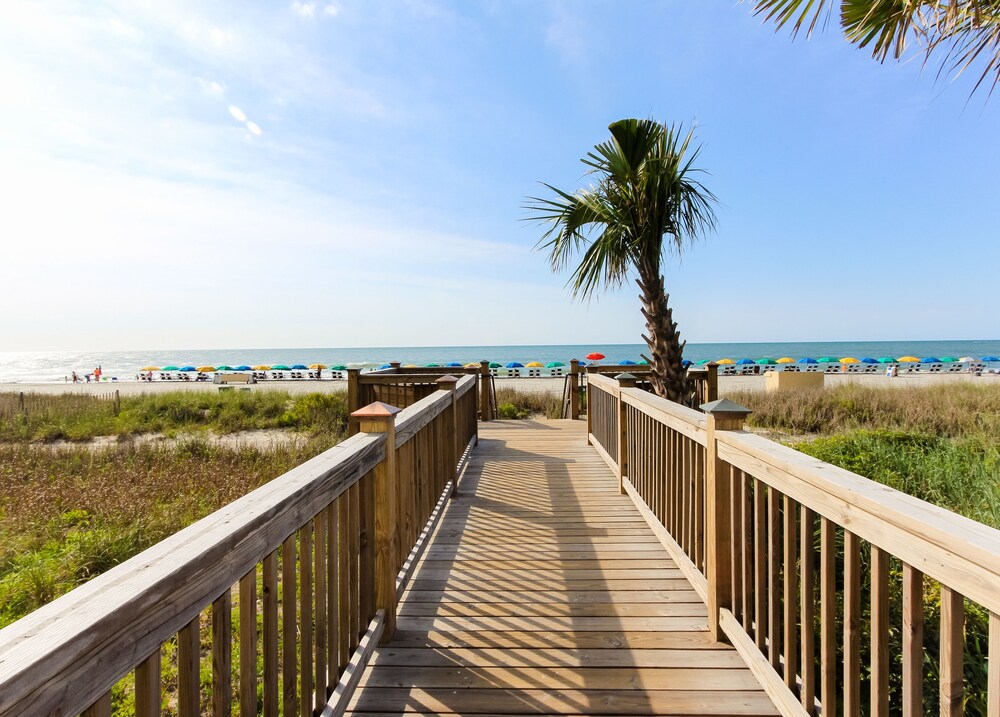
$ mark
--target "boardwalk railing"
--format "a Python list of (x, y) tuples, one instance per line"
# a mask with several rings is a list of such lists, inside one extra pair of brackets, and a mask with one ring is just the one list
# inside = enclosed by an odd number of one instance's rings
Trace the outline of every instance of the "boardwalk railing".
[(589, 440), (620, 477), (623, 492), (629, 494), (708, 605), (711, 631), (733, 643), (784, 715), (889, 715), (923, 715), (930, 705), (944, 715), (961, 715), (967, 704), (969, 712), (1000, 717), (1000, 532), (740, 429), (748, 412), (725, 401), (703, 413), (672, 403), (605, 376), (589, 376)]
[[(175, 703), (178, 715), (230, 715), (236, 701), (241, 715), (295, 715), (340, 714), (374, 645), (394, 629), (396, 597), (421, 546), (421, 537), (454, 487), (461, 458), (476, 441), (475, 376), (443, 382), (437, 391), (401, 411), (378, 403), (357, 413), (363, 434), (356, 435), (0, 631), (0, 715), (110, 715), (117, 707), (141, 717), (159, 715), (165, 699)], [(176, 678), (166, 681), (163, 666), (176, 667)], [(210, 645), (211, 658), (202, 659), (202, 645)]]

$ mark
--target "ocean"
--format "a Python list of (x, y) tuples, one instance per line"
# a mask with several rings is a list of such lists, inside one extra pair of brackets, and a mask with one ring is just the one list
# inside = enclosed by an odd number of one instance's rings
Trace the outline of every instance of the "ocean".
[[(149, 350), (93, 352), (0, 352), (0, 383), (40, 383), (63, 382), (73, 370), (82, 376), (100, 365), (104, 376), (133, 381), (141, 366), (174, 366), (286, 364), (341, 364), (361, 368), (373, 368), (390, 361), (423, 365), (431, 363), (442, 364), (455, 361), (466, 363), (485, 359), (503, 364), (513, 361), (566, 362), (596, 352), (607, 356), (601, 363), (617, 363), (625, 359), (638, 361), (647, 348), (639, 344), (581, 344), (569, 345), (314, 348)], [(918, 357), (966, 357), (1000, 356), (1000, 339), (966, 341), (723, 343), (687, 344), (684, 356), (691, 361), (729, 359), (794, 358), (831, 356), (856, 358), (912, 355)]]

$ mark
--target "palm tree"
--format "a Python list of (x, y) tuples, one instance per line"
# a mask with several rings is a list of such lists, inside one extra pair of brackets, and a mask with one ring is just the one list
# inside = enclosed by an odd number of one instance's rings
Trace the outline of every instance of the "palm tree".
[(650, 119), (624, 119), (610, 125), (611, 139), (598, 145), (581, 160), (597, 178), (596, 184), (570, 194), (544, 184), (557, 195), (554, 199), (530, 198), (527, 208), (538, 213), (528, 218), (550, 226), (537, 245), (547, 250), (553, 271), (563, 270), (580, 254), (580, 264), (573, 269), (569, 283), (575, 296), (586, 299), (602, 286), (619, 287), (634, 273), (641, 292), (642, 313), (646, 322), (645, 342), (649, 348), (652, 386), (658, 395), (684, 404), (691, 399), (692, 387), (682, 363), (684, 345), (672, 316), (661, 270), (661, 259), (666, 251), (680, 252), (687, 243), (715, 226), (715, 196), (695, 178), (702, 171), (693, 167), (700, 150), (691, 146), (693, 132), (682, 135), (680, 126), (667, 126)]
[[(915, 41), (922, 49), (926, 60), (939, 50), (943, 53), (941, 70), (959, 73), (979, 59), (985, 60), (986, 66), (975, 85), (973, 92), (992, 74), (991, 92), (1000, 79), (1000, 0), (839, 0), (840, 24), (845, 36), (851, 43), (863, 48), (871, 45), (873, 57), (882, 63), (890, 54), (897, 60), (903, 55), (908, 41)], [(754, 6), (756, 14), (761, 14), (781, 28), (790, 24), (793, 36), (806, 26), (809, 35), (821, 21), (825, 26), (835, 4), (834, 0), (749, 0)]]

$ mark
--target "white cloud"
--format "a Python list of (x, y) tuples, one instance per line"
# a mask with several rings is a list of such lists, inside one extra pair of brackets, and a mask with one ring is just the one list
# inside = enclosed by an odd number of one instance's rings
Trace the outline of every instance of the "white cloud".
[(220, 82), (200, 77), (197, 77), (197, 81), (201, 89), (205, 94), (213, 96), (221, 96), (225, 94), (225, 87)]
[(247, 115), (238, 107), (234, 105), (230, 105), (228, 109), (230, 113), (237, 121), (242, 122), (247, 122)]
[(323, 14), (329, 16), (334, 16), (338, 15), (340, 11), (340, 7), (335, 3), (330, 3), (324, 7)]
[(235, 35), (230, 31), (215, 27), (210, 31), (210, 37), (212, 42), (217, 48), (232, 43), (235, 39)]
[(251, 121), (247, 121), (246, 124), (247, 129), (255, 136), (260, 136), (262, 133), (260, 126), (255, 123)]
[(315, 16), (316, 4), (315, 2), (301, 2), (298, 0), (293, 0), (292, 9), (295, 13), (302, 17), (312, 18)]
[(118, 35), (133, 41), (141, 40), (143, 36), (143, 32), (136, 27), (127, 23), (120, 18), (115, 17), (110, 20), (110, 27), (112, 31)]

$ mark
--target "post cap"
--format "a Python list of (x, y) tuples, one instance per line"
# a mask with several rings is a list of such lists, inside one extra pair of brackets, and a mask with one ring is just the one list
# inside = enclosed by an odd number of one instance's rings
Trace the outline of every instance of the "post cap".
[(623, 373), (616, 375), (615, 379), (619, 381), (625, 380), (627, 381), (632, 380), (632, 381), (636, 380), (636, 376), (632, 374), (627, 372), (623, 372)]
[(399, 369), (401, 366), (401, 362), (399, 361), (390, 361), (389, 363), (390, 367), (394, 368), (395, 369)]
[(440, 377), (434, 382), (438, 385), (439, 389), (448, 390), (453, 390), (457, 384), (458, 378), (449, 374)]
[(718, 400), (699, 405), (699, 408), (705, 413), (718, 415), (725, 414), (744, 417), (752, 413), (752, 410), (747, 408), (728, 399), (723, 398)]
[(353, 418), (371, 420), (387, 420), (393, 418), (397, 413), (401, 412), (402, 409), (393, 406), (382, 402), (375, 402), (357, 410), (349, 415)]

